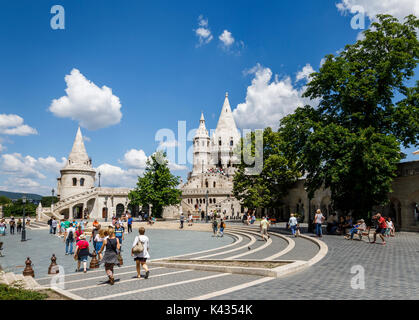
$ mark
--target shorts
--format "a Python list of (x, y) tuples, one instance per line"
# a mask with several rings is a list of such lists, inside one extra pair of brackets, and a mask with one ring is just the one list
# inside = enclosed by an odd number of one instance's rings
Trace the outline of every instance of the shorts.
[(261, 234), (264, 235), (268, 235), (268, 233), (267, 228), (262, 228), (261, 230)]
[(80, 262), (88, 262), (88, 256), (79, 256), (78, 259)]
[(134, 261), (140, 261), (142, 263), (146, 263), (147, 259), (147, 258), (140, 257), (136, 257), (135, 259), (134, 257)]
[(379, 234), (377, 233), (381, 233), (383, 236), (385, 234), (386, 230), (387, 229), (381, 228), (377, 228), (375, 232), (375, 233)]

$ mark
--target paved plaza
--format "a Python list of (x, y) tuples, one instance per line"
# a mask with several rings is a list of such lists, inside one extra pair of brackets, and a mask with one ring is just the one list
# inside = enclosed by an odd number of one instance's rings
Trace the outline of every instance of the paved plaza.
[[(180, 231), (176, 222), (162, 224), (148, 228), (147, 233), (151, 240), (151, 250), (152, 260), (168, 257), (178, 256), (183, 259), (228, 260), (248, 260), (281, 261), (285, 260), (314, 261), (312, 266), (288, 276), (276, 278), (253, 274), (237, 274), (170, 267), (151, 266), (150, 279), (137, 280), (133, 261), (129, 253), (136, 232), (127, 236), (123, 246), (124, 266), (115, 269), (117, 281), (114, 286), (109, 286), (103, 268), (90, 270), (85, 274), (75, 272), (75, 262), (72, 257), (64, 255), (64, 242), (56, 236), (49, 235), (47, 229), (28, 231), (29, 242), (21, 243), (19, 236), (8, 236), (1, 239), (5, 244), (4, 256), (0, 261), (3, 268), (10, 272), (20, 273), (26, 256), (30, 256), (34, 264), (35, 278), (39, 285), (47, 287), (51, 285), (51, 276), (46, 275), (52, 252), (57, 255), (57, 262), (65, 268), (64, 287), (66, 292), (79, 299), (138, 300), (185, 300), (189, 299), (246, 300), (263, 300), (270, 299), (287, 300), (310, 299), (419, 299), (418, 261), (419, 245), (419, 235), (415, 233), (398, 233), (395, 238), (390, 238), (385, 246), (379, 244), (370, 244), (366, 241), (349, 241), (340, 236), (331, 236), (325, 235), (322, 239), (327, 246), (327, 254), (322, 255), (318, 245), (310, 234), (304, 233), (305, 237), (297, 238), (291, 237), (282, 223), (270, 229), (270, 239), (265, 243), (258, 234), (258, 228), (237, 223), (228, 223), (224, 238), (213, 237), (208, 224), (200, 223)], [(351, 268), (358, 265), (365, 269), (365, 289), (356, 290), (351, 287), (351, 279), (356, 275), (351, 273)]]

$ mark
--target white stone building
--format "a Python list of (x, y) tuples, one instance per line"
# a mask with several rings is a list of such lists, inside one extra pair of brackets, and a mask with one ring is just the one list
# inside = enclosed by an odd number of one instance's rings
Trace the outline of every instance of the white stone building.
[(235, 123), (228, 98), (228, 94), (226, 94), (224, 102), (216, 129), (210, 138), (205, 123), (204, 115), (201, 114), (199, 126), (193, 141), (193, 170), (189, 173), (187, 182), (181, 186), (182, 194), (182, 201), (181, 203), (182, 211), (187, 214), (189, 212), (196, 216), (201, 216), (202, 211), (206, 211), (208, 206), (208, 212), (212, 211), (216, 211), (227, 216), (238, 216), (242, 210), (240, 203), (232, 196), (233, 178), (235, 171), (234, 164), (237, 160), (233, 152), (241, 137)]
[(92, 165), (92, 161), (89, 157), (86, 151), (81, 131), (79, 127), (72, 149), (65, 166), (60, 172), (61, 176), (57, 180), (57, 195), (59, 202), (55, 204), (50, 208), (42, 208), (40, 205), (37, 210), (38, 219), (45, 219), (52, 214), (58, 218), (79, 219), (86, 215), (91, 219), (97, 219), (101, 220), (112, 217), (114, 215), (119, 216), (127, 210), (129, 206), (128, 194), (131, 190), (127, 188), (106, 188), (96, 187), (96, 172)]

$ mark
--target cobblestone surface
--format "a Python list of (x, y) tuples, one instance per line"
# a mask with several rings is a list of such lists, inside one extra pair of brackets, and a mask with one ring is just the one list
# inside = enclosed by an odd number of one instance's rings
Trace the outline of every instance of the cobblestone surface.
[[(288, 299), (292, 300), (301, 299), (317, 299), (321, 300), (344, 299), (419, 299), (419, 234), (411, 233), (398, 233), (396, 238), (390, 238), (386, 246), (382, 246), (379, 239), (375, 245), (367, 242), (349, 241), (339, 236), (324, 236), (323, 238), (329, 249), (327, 256), (322, 260), (304, 272), (258, 285), (215, 298), (223, 300), (246, 299)], [(351, 279), (356, 275), (351, 273), (351, 267), (361, 265), (365, 270), (365, 290), (356, 290), (351, 288)]]

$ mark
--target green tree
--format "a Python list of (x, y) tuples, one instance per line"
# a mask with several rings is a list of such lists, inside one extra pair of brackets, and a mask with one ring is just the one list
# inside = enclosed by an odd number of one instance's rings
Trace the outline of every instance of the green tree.
[[(256, 143), (254, 131), (245, 139), (241, 139), (240, 147), (236, 152), (240, 157), (241, 161), (238, 163), (237, 168), (234, 178), (233, 194), (244, 206), (250, 209), (263, 208), (274, 208), (281, 204), (281, 199), (287, 194), (289, 189), (297, 180), (299, 176), (295, 161), (291, 158), (287, 158), (284, 153), (284, 145), (279, 134), (270, 128), (266, 128), (263, 133), (263, 147)], [(263, 158), (263, 166), (260, 174), (252, 175), (248, 174), (247, 169), (252, 166), (246, 164), (245, 157), (246, 153), (254, 157), (258, 156)]]
[(162, 217), (163, 209), (166, 206), (179, 204), (181, 200), (181, 191), (177, 187), (179, 184), (180, 177), (177, 177), (171, 174), (166, 157), (165, 153), (159, 151), (152, 155), (148, 161), (145, 171), (144, 176), (138, 178), (137, 187), (129, 193), (129, 199), (133, 205), (142, 205), (142, 206), (151, 204), (153, 216), (160, 218)]
[(12, 203), (12, 201), (8, 198), (5, 196), (0, 196), (0, 205), (8, 205)]
[(377, 20), (370, 29), (364, 32), (366, 38), (348, 46), (337, 56), (329, 55), (319, 72), (313, 74), (304, 96), (319, 101), (318, 108), (306, 107), (297, 109), (294, 114), (282, 119), (279, 132), (286, 144), (287, 157), (296, 157), (300, 171), (307, 174), (306, 184), (311, 198), (317, 188), (324, 186), (331, 189), (333, 203), (335, 208), (359, 216), (366, 216), (374, 205), (385, 204), (391, 191), (391, 183), (396, 175), (397, 165), (403, 156), (399, 146), (419, 145), (419, 82), (413, 87), (408, 87), (409, 82), (419, 61), (419, 43), (415, 29), (419, 27), (419, 20), (413, 16), (408, 16), (402, 24), (389, 15), (378, 15)]
[(55, 197), (49, 196), (45, 196), (47, 197), (42, 197), (41, 203), (43, 207), (49, 207), (53, 204), (52, 203), (56, 204), (58, 202), (58, 198), (54, 196)]
[(7, 217), (14, 216), (22, 216), (23, 214), (23, 208), (25, 208), (25, 211), (26, 215), (35, 216), (36, 214), (36, 210), (37, 206), (35, 204), (28, 202), (25, 203), (27, 204), (23, 204), (22, 200), (20, 199), (8, 205), (3, 208), (4, 215)]

